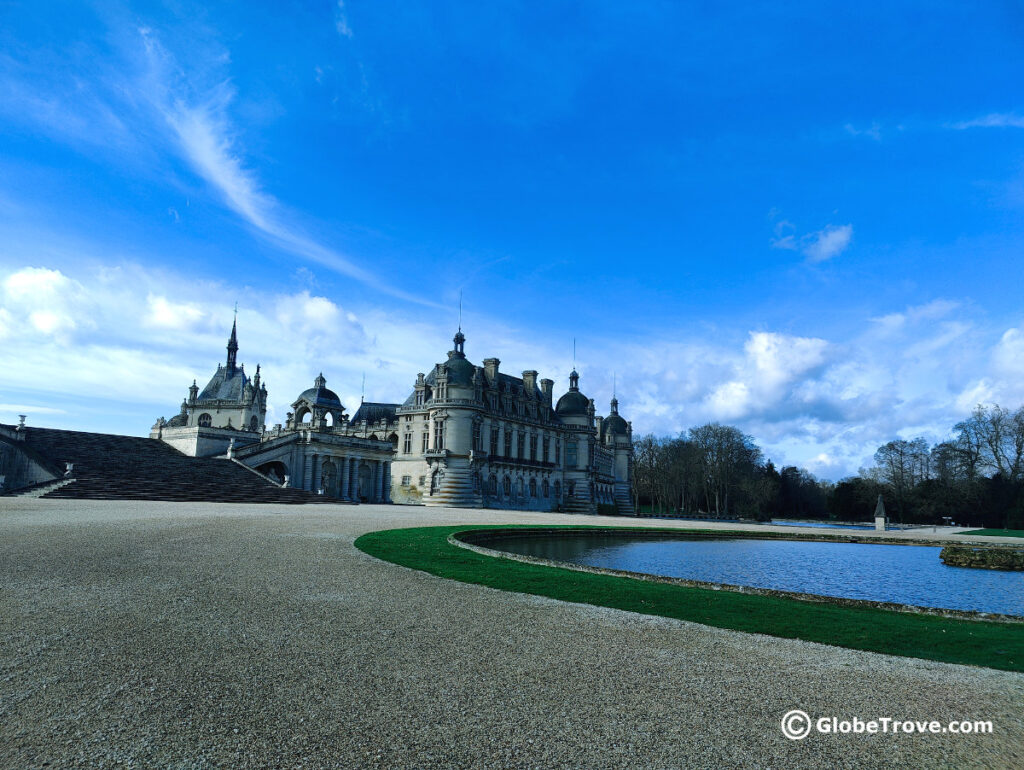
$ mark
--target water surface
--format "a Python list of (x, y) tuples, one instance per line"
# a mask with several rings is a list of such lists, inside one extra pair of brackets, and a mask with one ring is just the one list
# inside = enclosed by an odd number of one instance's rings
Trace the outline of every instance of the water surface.
[(1024, 572), (981, 570), (946, 566), (939, 560), (940, 547), (728, 538), (687, 539), (683, 537), (652, 540), (628, 536), (580, 535), (545, 538), (513, 536), (489, 543), (489, 547), (514, 553), (586, 565), (717, 583), (938, 608), (980, 611), (1024, 616)]

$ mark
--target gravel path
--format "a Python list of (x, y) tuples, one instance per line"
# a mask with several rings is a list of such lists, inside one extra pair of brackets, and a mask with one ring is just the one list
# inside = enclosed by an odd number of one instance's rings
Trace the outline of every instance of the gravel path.
[[(624, 523), (622, 519), (373, 506), (255, 506), (26, 500), (0, 499), (0, 767), (582, 767), (1011, 767), (1024, 765), (1024, 675), (855, 652), (503, 592), (448, 581), (377, 561), (355, 550), (351, 542), (362, 532), (389, 527), (470, 522)], [(779, 730), (781, 716), (794, 707), (818, 717), (992, 720), (993, 735), (813, 735), (791, 742)]]

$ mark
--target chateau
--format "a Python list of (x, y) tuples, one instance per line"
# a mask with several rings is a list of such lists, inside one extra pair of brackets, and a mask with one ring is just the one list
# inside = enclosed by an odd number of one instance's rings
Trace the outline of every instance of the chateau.
[(499, 358), (485, 358), (481, 367), (466, 358), (464, 334), (458, 330), (446, 360), (419, 374), (404, 404), (363, 402), (351, 417), (322, 374), (293, 403), (285, 423), (265, 428), (267, 390), (258, 367), (251, 381), (237, 362), (237, 327), (233, 324), (226, 358), (201, 393), (194, 380), (177, 416), (157, 421), (150, 436), (193, 456), (226, 456), (249, 466), (273, 481), (341, 500), (588, 513), (604, 512), (633, 513), (630, 490), (632, 474), (632, 426), (618, 412), (618, 401), (613, 396), (608, 416), (598, 416), (593, 401), (580, 392), (578, 372), (571, 371), (568, 391), (554, 402), (552, 381), (529, 369), (517, 377), (500, 371)]

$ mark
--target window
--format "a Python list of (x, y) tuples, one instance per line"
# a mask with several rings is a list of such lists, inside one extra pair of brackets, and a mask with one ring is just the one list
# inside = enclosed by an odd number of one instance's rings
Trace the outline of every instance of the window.
[(415, 399), (415, 405), (422, 406), (424, 402), (424, 391), (417, 391)]
[(490, 455), (496, 457), (498, 454), (498, 426), (492, 423), (490, 426)]
[(419, 478), (419, 486), (422, 488), (426, 486), (426, 476), (422, 474)]
[(422, 453), (424, 454), (428, 451), (429, 439), (429, 433), (426, 429), (422, 434)]
[(505, 498), (511, 496), (512, 483), (510, 477), (506, 475), (503, 480), (503, 489)]
[(577, 453), (577, 446), (576, 442), (567, 442), (566, 461), (566, 467), (571, 468), (577, 467), (578, 456)]
[(550, 441), (549, 437), (544, 436), (542, 442), (542, 453), (543, 451), (542, 460), (547, 463), (549, 457)]
[(557, 500), (561, 500), (561, 483), (557, 479), (554, 483), (554, 496)]
[(211, 415), (207, 413), (204, 413), (199, 416), (198, 421), (198, 425), (201, 427), (210, 427), (212, 423), (212, 419)]
[(535, 461), (537, 458), (537, 443), (538, 443), (536, 435), (531, 435), (529, 440), (530, 452), (530, 460)]
[(531, 478), (529, 484), (530, 494), (531, 498), (537, 498), (537, 486), (536, 479)]
[(407, 487), (411, 486), (411, 476), (407, 475), (403, 476), (402, 475), (401, 484), (402, 487)]
[(408, 432), (404, 434), (403, 447), (403, 454), (411, 454), (412, 450), (412, 432)]
[(488, 490), (491, 495), (497, 495), (498, 491), (498, 485), (497, 478), (495, 474), (491, 474), (489, 477), (488, 486)]
[(255, 415), (251, 417), (249, 427), (250, 431), (255, 432), (258, 430), (258, 420)]
[(512, 458), (512, 434), (506, 425), (504, 432), (504, 457), (508, 458)]
[(444, 449), (444, 420), (434, 420), (434, 450), (440, 450)]
[(546, 478), (542, 483), (542, 493), (544, 498), (548, 498), (550, 493), (550, 488), (549, 483)]
[(473, 442), (472, 446), (475, 451), (482, 451), (483, 446), (482, 443), (482, 424), (478, 421), (474, 421), (473, 426)]
[(525, 451), (526, 435), (524, 431), (518, 432), (517, 453), (518, 459), (523, 460), (525, 456)]
[(561, 455), (561, 449), (560, 440), (556, 438), (555, 443), (555, 454), (554, 461), (556, 464), (560, 464), (562, 460)]
[(575, 481), (569, 481), (567, 489), (567, 497), (573, 497), (575, 493)]

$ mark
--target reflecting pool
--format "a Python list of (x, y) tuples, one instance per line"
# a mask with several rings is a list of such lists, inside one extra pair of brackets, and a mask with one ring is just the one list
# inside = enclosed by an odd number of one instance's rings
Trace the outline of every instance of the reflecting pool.
[(1024, 573), (949, 567), (939, 560), (940, 547), (857, 543), (843, 543), (735, 538), (710, 538), (692, 539), (670, 536), (658, 539), (582, 534), (569, 536), (535, 537), (511, 536), (487, 543), (487, 547), (519, 554), (585, 565), (701, 581), (947, 609), (970, 610), (1024, 616)]

